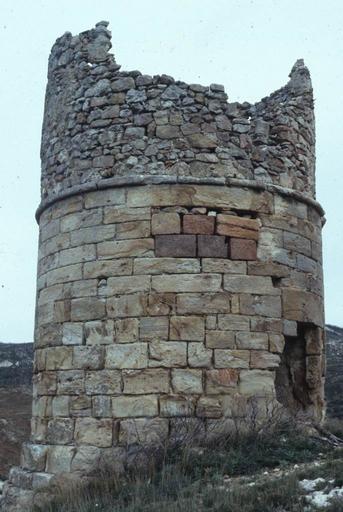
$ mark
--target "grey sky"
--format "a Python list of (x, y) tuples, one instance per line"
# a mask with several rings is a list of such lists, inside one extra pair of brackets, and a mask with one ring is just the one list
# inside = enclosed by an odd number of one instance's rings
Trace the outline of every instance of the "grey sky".
[(33, 215), (39, 202), (40, 163), (39, 157), (40, 135), (45, 93), (47, 63), (50, 49), (56, 38), (68, 30), (74, 34), (92, 27), (102, 19), (109, 20), (115, 57), (124, 70), (138, 69), (147, 74), (168, 74), (179, 80), (206, 85), (214, 82), (224, 84), (230, 101), (256, 101), (285, 84), (290, 70), (297, 58), (303, 57), (311, 72), (316, 102), (317, 140), (317, 196), (326, 211), (328, 221), (324, 231), (324, 260), (327, 322), (343, 326), (342, 304), (343, 276), (341, 262), (343, 242), (342, 234), (343, 220), (343, 174), (341, 168), (343, 101), (343, 10), (341, 0), (171, 0), (167, 2), (154, 0), (0, 0), (0, 113), (1, 159), (0, 170), (0, 341), (9, 342), (32, 341), (34, 316), (37, 240), (38, 229)]

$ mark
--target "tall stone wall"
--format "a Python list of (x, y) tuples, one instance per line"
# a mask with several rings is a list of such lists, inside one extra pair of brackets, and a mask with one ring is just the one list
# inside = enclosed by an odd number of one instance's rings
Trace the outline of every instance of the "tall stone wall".
[(312, 89), (308, 71), (300, 60), (293, 68), (288, 85), (255, 105), (228, 103), (222, 86), (186, 85), (165, 75), (153, 77), (136, 72), (121, 72), (109, 52), (110, 35), (103, 21), (95, 29), (73, 37), (68, 33), (56, 42), (51, 53), (42, 143), (42, 202), (37, 212), (40, 230), (35, 348), (32, 438), (23, 448), (21, 467), (12, 470), (5, 492), (6, 511), (28, 510), (32, 503), (43, 502), (52, 483), (73, 475), (79, 478), (95, 473), (99, 465), (125, 463), (127, 451), (141, 443), (158, 443), (177, 434), (183, 425), (214, 436), (246, 423), (254, 405), (261, 416), (277, 404), (290, 414), (300, 414), (320, 421), (324, 411), (323, 300), (321, 245), (322, 209), (314, 199), (314, 133)]

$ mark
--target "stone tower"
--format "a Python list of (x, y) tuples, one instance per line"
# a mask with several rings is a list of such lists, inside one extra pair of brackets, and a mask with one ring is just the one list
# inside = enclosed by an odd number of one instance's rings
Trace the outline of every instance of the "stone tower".
[(276, 402), (291, 414), (300, 414), (320, 421), (323, 415), (323, 292), (321, 246), (322, 209), (315, 199), (315, 138), (312, 87), (309, 73), (302, 60), (295, 62), (288, 84), (254, 105), (228, 102), (222, 85), (185, 84), (166, 75), (150, 77), (137, 71), (123, 72), (110, 52), (112, 38), (105, 21), (93, 28), (76, 36), (67, 33), (57, 40), (50, 55), (41, 151), (42, 167), (42, 201), (36, 213), (40, 231), (35, 342), (34, 393), (31, 441), (23, 446), (21, 468), (13, 468), (5, 492), (6, 510), (27, 511), (34, 500), (41, 502), (54, 476), (87, 475), (105, 461), (124, 461), (127, 448), (138, 443), (156, 443), (177, 431), (180, 418), (187, 418), (187, 423), (214, 433), (229, 430), (237, 420), (247, 419), (253, 398), (261, 414)]

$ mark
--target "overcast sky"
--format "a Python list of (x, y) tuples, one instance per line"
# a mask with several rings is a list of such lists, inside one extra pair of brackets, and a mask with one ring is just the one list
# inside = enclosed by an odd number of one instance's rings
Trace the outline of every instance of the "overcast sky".
[(32, 342), (33, 332), (38, 228), (34, 219), (34, 212), (39, 203), (40, 167), (39, 153), (48, 57), (54, 40), (68, 30), (75, 34), (93, 27), (96, 22), (104, 19), (110, 21), (114, 55), (124, 71), (138, 69), (147, 74), (168, 74), (179, 80), (206, 85), (214, 82), (224, 84), (230, 101), (256, 101), (285, 84), (291, 67), (298, 58), (304, 58), (311, 72), (315, 96), (317, 131), (317, 196), (326, 211), (327, 223), (324, 229), (326, 321), (343, 327), (343, 272), (342, 268), (343, 188), (342, 152), (343, 84), (343, 9), (341, 0), (174, 0), (33, 0), (0, 0), (0, 134), (1, 138), (0, 183), (0, 342)]

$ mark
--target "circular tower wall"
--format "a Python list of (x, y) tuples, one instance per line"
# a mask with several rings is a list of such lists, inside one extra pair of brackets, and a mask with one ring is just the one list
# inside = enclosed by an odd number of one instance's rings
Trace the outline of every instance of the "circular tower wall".
[(36, 214), (40, 229), (36, 322), (32, 438), (23, 448), (21, 468), (14, 468), (5, 494), (7, 501), (22, 499), (26, 504), (41, 500), (42, 490), (56, 475), (88, 475), (104, 462), (124, 461), (128, 446), (149, 442), (155, 443), (177, 434), (186, 424), (213, 436), (247, 423), (253, 411), (263, 416), (275, 408), (321, 420), (323, 413), (323, 295), (321, 249), (322, 210), (314, 198), (314, 123), (312, 89), (308, 71), (301, 60), (295, 64), (287, 85), (255, 105), (228, 103), (224, 88), (216, 83), (206, 87), (178, 82), (166, 75), (152, 77), (138, 72), (121, 72), (111, 53), (108, 26), (103, 21), (92, 30), (74, 37), (67, 33), (55, 43), (50, 58), (42, 141), (42, 202)]

